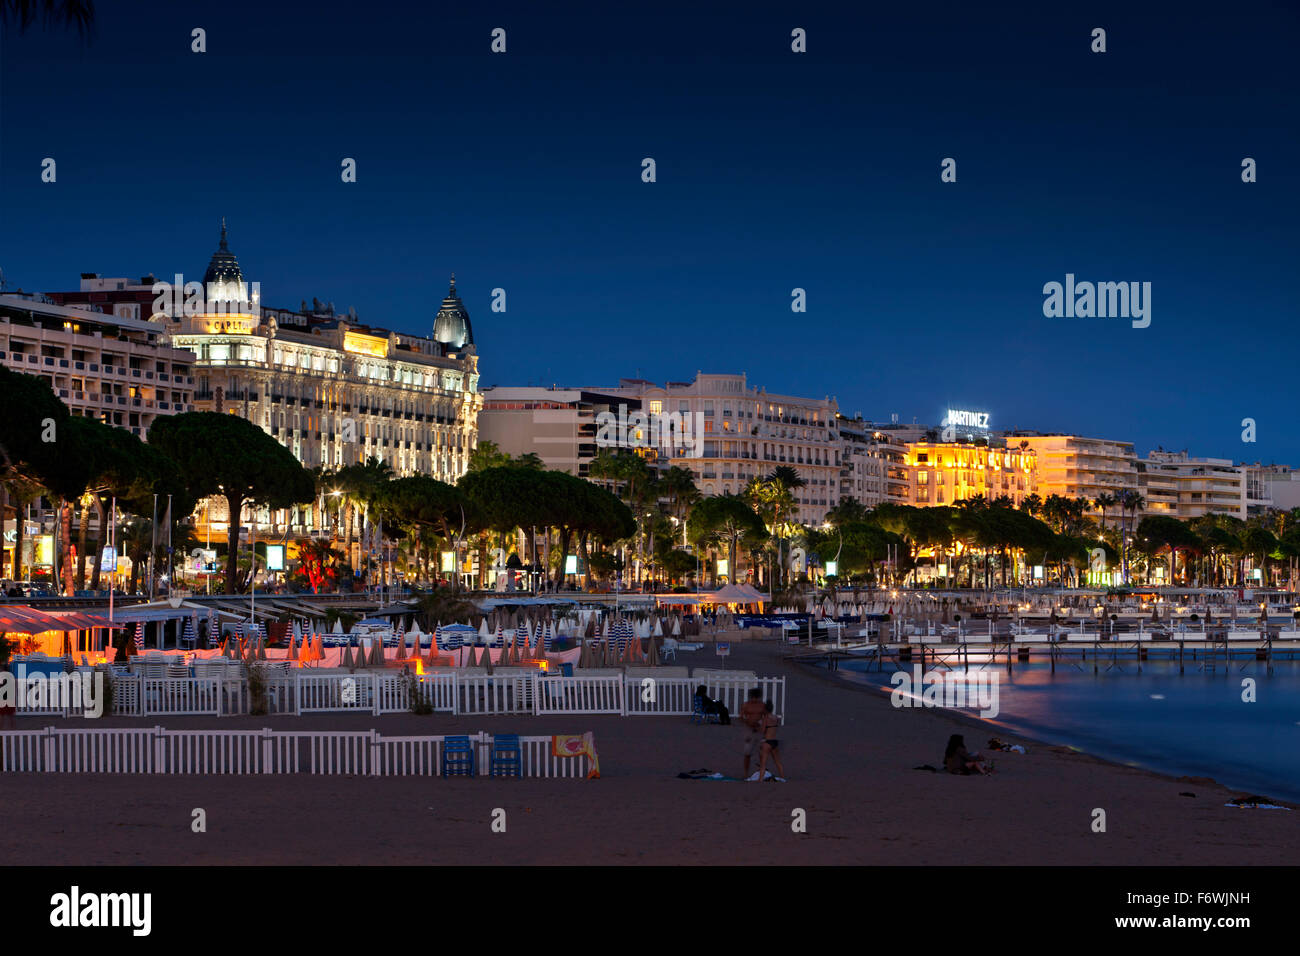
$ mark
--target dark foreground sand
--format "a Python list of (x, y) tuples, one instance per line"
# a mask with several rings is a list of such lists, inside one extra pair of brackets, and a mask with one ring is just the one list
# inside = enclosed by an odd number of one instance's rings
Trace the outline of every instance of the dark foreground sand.
[[(949, 733), (964, 732), (972, 748), (982, 747), (990, 732), (933, 711), (891, 708), (885, 694), (840, 685), (782, 661), (777, 645), (734, 645), (730, 666), (787, 676), (789, 718), (782, 731), (789, 784), (678, 780), (677, 772), (706, 767), (739, 777), (741, 727), (695, 726), (685, 718), (612, 717), (542, 718), (363, 717), (172, 719), (166, 726), (377, 728), (388, 734), (487, 731), (533, 733), (595, 732), (604, 777), (597, 781), (280, 776), (222, 777), (0, 775), (0, 803), (6, 808), (0, 855), (9, 864), (851, 864), (1267, 865), (1293, 863), (1300, 841), (1300, 813), (1224, 809), (1233, 792), (1206, 781), (1179, 781), (1026, 740), (1028, 755), (999, 754), (996, 776), (972, 778), (915, 771), (917, 764), (938, 764)], [(207, 810), (207, 833), (190, 832), (191, 810)], [(712, 654), (682, 654), (679, 663), (713, 666)], [(1091, 832), (1094, 807), (1107, 813), (1107, 833)], [(491, 832), (492, 811), (506, 810), (506, 833)], [(791, 832), (792, 811), (807, 813), (807, 833)]]

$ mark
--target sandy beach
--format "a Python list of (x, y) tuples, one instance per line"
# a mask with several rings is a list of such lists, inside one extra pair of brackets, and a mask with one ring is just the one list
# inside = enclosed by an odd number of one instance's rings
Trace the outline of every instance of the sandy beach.
[[(684, 717), (557, 717), (344, 716), (168, 719), (165, 726), (270, 727), (377, 729), (386, 734), (489, 731), (532, 733), (595, 732), (603, 776), (598, 781), (276, 776), (219, 777), (0, 774), (0, 799), (8, 810), (0, 851), (11, 864), (816, 864), (1270, 865), (1291, 863), (1300, 844), (1292, 812), (1229, 809), (1222, 805), (1237, 793), (1209, 781), (1177, 779), (1103, 761), (1057, 746), (1016, 737), (936, 711), (892, 708), (883, 692), (849, 686), (781, 659), (785, 648), (775, 643), (735, 643), (728, 667), (786, 676), (789, 718), (781, 733), (788, 784), (678, 780), (681, 771), (705, 768), (740, 776), (742, 726), (693, 725)], [(996, 775), (963, 777), (914, 770), (919, 764), (941, 764), (944, 743), (956, 731), (976, 750), (992, 735), (1027, 746), (1028, 754), (998, 753)], [(717, 658), (704, 651), (680, 656), (678, 663), (712, 668)], [(191, 811), (199, 806), (207, 812), (207, 833), (191, 832)], [(1106, 810), (1107, 832), (1091, 831), (1094, 807)], [(791, 832), (792, 813), (806, 810), (807, 833)], [(506, 833), (490, 829), (495, 808), (506, 811)], [(113, 725), (152, 725), (162, 721), (114, 719)], [(21, 728), (38, 728), (51, 722), (23, 720)]]

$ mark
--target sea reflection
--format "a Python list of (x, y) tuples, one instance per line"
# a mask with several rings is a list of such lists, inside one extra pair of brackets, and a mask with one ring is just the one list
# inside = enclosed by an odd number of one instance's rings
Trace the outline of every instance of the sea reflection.
[[(990, 723), (990, 737), (1000, 726), (1051, 742), (1065, 744), (1108, 759), (1180, 775), (1209, 776), (1233, 788), (1300, 802), (1300, 661), (1275, 662), (1270, 676), (1263, 661), (1239, 660), (1209, 668), (1202, 662), (1186, 661), (1186, 672), (1180, 676), (1177, 661), (1142, 661), (1100, 661), (1095, 675), (1092, 661), (1058, 661), (1053, 674), (1049, 662), (1016, 663), (1009, 675), (1004, 663), (984, 665), (1000, 674), (1000, 714)], [(887, 663), (883, 674), (864, 662), (840, 662), (843, 676), (887, 686), (893, 669)], [(1246, 701), (1252, 680), (1254, 702)]]

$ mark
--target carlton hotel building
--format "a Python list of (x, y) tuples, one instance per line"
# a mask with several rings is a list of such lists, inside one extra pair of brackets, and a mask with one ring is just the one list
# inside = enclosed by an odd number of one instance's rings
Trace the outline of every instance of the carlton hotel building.
[(482, 403), (478, 390), (478, 367), (469, 315), (455, 289), (455, 279), (434, 320), (432, 338), (368, 327), (317, 303), (311, 312), (261, 308), (255, 290), (250, 296), (236, 257), (229, 251), (224, 225), (221, 240), (204, 275), (206, 298), (202, 311), (174, 307), (167, 319), (172, 346), (194, 353), (195, 409), (239, 414), (267, 431), (293, 452), (305, 466), (333, 470), (374, 457), (387, 462), (396, 475), (427, 474), (453, 484), (464, 474), (477, 438), (477, 416)]
[[(454, 279), (433, 320), (432, 337), (423, 337), (370, 327), (319, 302), (295, 310), (262, 307), (256, 284), (246, 283), (236, 256), (230, 251), (224, 222), (219, 245), (208, 265), (202, 281), (160, 296), (152, 275), (135, 282), (83, 273), (80, 290), (49, 294), (49, 300), (85, 324), (90, 312), (106, 321), (150, 331), (150, 349), (127, 347), (131, 379), (112, 387), (114, 404), (125, 404), (141, 385), (141, 398), (124, 407), (137, 433), (145, 436), (155, 397), (162, 412), (213, 411), (240, 415), (275, 437), (307, 467), (329, 472), (374, 457), (386, 462), (397, 476), (427, 474), (453, 484), (464, 474), (477, 440), (477, 418), (482, 405), (476, 351), (468, 312), (456, 292)], [(259, 532), (315, 533), (327, 525), (325, 500), (312, 507), (256, 515)], [(224, 535), (227, 518), (220, 498), (201, 503), (198, 514), (200, 534)], [(88, 357), (126, 375), (128, 360), (110, 356), (106, 336), (102, 361), (96, 352)], [(66, 384), (55, 378), (55, 388), (82, 389), (75, 379)], [(128, 425), (120, 416), (109, 420)]]

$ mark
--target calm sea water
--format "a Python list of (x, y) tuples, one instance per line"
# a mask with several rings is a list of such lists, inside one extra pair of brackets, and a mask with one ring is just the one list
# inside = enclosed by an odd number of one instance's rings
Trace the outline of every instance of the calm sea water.
[[(1207, 776), (1244, 791), (1300, 802), (1300, 661), (1276, 661), (1269, 676), (1263, 662), (1239, 660), (1206, 672), (1199, 662), (1187, 662), (1186, 673), (1179, 675), (1177, 662), (1147, 660), (1139, 674), (1137, 662), (1100, 663), (1101, 673), (1093, 675), (1092, 662), (1058, 662), (1054, 675), (1048, 662), (1015, 665), (1012, 676), (998, 666), (1000, 712), (985, 735), (967, 735), (968, 747), (981, 749), (998, 725), (1033, 737), (1067, 745), (1115, 761), (1179, 775)], [(864, 662), (842, 661), (839, 669), (846, 678), (888, 686), (893, 667), (887, 662), (882, 674)], [(1255, 703), (1242, 700), (1244, 678), (1255, 679)]]

